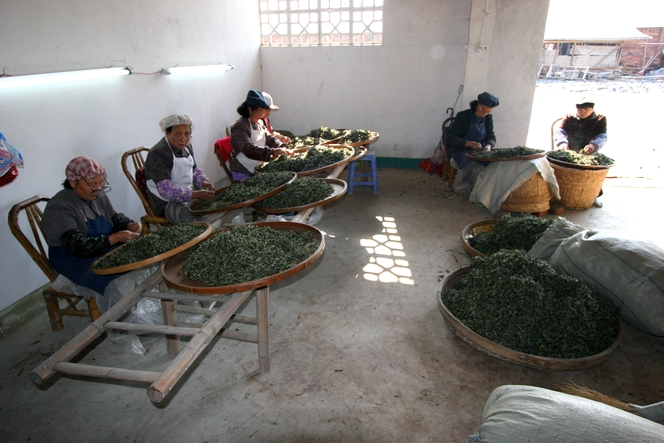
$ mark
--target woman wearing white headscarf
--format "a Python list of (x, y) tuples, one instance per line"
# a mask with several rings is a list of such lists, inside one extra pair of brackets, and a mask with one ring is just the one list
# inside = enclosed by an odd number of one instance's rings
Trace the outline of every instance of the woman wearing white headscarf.
[(275, 131), (271, 124), (270, 120), (270, 116), (272, 111), (278, 111), (279, 107), (275, 104), (271, 95), (263, 90), (262, 94), (269, 105), (269, 107), (266, 111), (266, 115), (262, 120), (266, 127), (269, 132), (276, 138), (283, 143), (287, 145), (291, 143), (291, 139), (290, 138)]
[(196, 220), (189, 210), (186, 204), (195, 199), (210, 201), (214, 196), (214, 187), (206, 175), (196, 164), (191, 143), (193, 122), (187, 115), (172, 114), (159, 122), (160, 126), (165, 135), (160, 141), (151, 148), (146, 158), (145, 171), (148, 194), (148, 201), (157, 216), (163, 216), (172, 224), (191, 222)]
[(115, 211), (104, 191), (110, 188), (105, 177), (105, 169), (95, 160), (84, 156), (71, 159), (65, 170), (66, 178), (63, 184), (64, 189), (51, 198), (44, 211), (41, 225), (45, 239), (49, 247), (49, 262), (56, 272), (63, 275), (76, 284), (87, 287), (103, 295), (107, 285), (121, 274), (101, 276), (93, 273), (89, 267), (94, 261), (117, 245), (139, 236), (141, 225)]

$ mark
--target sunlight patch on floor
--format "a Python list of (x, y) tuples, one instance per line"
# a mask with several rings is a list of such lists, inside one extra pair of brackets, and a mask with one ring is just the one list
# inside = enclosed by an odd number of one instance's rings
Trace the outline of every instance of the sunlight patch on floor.
[(387, 217), (377, 216), (376, 219), (381, 222), (382, 227), (381, 233), (375, 235), (370, 238), (360, 240), (360, 245), (365, 248), (369, 256), (369, 263), (363, 267), (363, 276), (366, 280), (384, 283), (398, 283), (408, 285), (414, 285), (408, 261), (402, 257), (405, 257), (404, 248), (400, 237), (397, 232), (397, 226), (393, 217)]

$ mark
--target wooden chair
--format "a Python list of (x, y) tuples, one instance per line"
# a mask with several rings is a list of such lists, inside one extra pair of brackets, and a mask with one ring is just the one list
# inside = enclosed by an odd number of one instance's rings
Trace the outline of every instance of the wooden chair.
[[(49, 279), (51, 283), (55, 281), (58, 275), (49, 263), (47, 253), (42, 240), (41, 221), (44, 213), (39, 205), (49, 201), (49, 197), (42, 195), (37, 195), (13, 206), (9, 212), (8, 221), (11, 231), (20, 243)], [(73, 294), (60, 292), (50, 287), (43, 291), (43, 295), (52, 329), (56, 331), (63, 329), (62, 315), (77, 316), (89, 316), (93, 322), (101, 316), (95, 297), (85, 299), (87, 303), (87, 311), (76, 306), (84, 297)], [(32, 241), (20, 229), (19, 218), (22, 211), (26, 214), (32, 234)], [(66, 302), (65, 308), (61, 307), (61, 300)]]
[(551, 144), (551, 150), (555, 150), (556, 148), (554, 144), (553, 138), (556, 127), (560, 121), (561, 122), (563, 119), (562, 117), (555, 120), (554, 121), (551, 126), (551, 138), (550, 136)]
[[(126, 152), (122, 155), (121, 162), (122, 169), (129, 181), (131, 185), (136, 192), (148, 215), (141, 217), (144, 233), (148, 233), (151, 224), (155, 225), (160, 228), (168, 224), (166, 218), (155, 215), (147, 199), (147, 189), (145, 175), (145, 163), (144, 154), (146, 155), (149, 149), (145, 147), (139, 147)], [(133, 174), (129, 168), (129, 158), (131, 158), (133, 166)]]
[(221, 139), (217, 140), (214, 145), (214, 152), (217, 157), (219, 161), (220, 165), (224, 170), (231, 183), (234, 183), (233, 177), (228, 167), (227, 163), (232, 157), (232, 148), (229, 136)]
[(448, 146), (447, 141), (447, 130), (451, 124), (454, 120), (454, 117), (450, 117), (443, 121), (442, 128), (442, 143), (445, 156), (443, 166), (441, 177), (443, 180), (447, 180), (449, 188), (452, 188), (454, 182), (456, 171), (452, 166), (450, 162), (450, 158)]

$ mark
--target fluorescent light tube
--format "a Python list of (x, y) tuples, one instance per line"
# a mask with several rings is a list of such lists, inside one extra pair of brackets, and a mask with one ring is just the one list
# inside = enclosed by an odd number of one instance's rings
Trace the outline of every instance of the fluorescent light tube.
[(178, 66), (170, 68), (165, 68), (161, 70), (162, 74), (167, 75), (195, 74), (202, 74), (213, 73), (231, 70), (233, 69), (233, 65), (229, 64), (218, 64), (216, 65), (192, 66), (183, 67), (185, 66)]
[(85, 80), (128, 75), (132, 72), (126, 67), (113, 67), (111, 68), (91, 69), (85, 70), (62, 72), (39, 74), (30, 75), (8, 76), (0, 77), (0, 89), (29, 86)]

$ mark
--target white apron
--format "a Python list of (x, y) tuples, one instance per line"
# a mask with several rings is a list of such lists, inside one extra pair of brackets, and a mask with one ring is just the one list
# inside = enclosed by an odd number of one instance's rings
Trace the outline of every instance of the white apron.
[[(266, 146), (266, 131), (262, 130), (260, 125), (257, 122), (258, 129), (254, 129), (252, 121), (250, 122), (251, 132), (251, 140), (255, 145), (262, 146)], [(248, 158), (244, 153), (240, 153), (235, 157), (251, 174), (255, 174), (255, 167), (262, 163), (262, 160), (255, 160)]]
[[(171, 180), (175, 186), (183, 188), (193, 189), (193, 176), (194, 158), (190, 151), (186, 150), (190, 155), (186, 157), (176, 157), (173, 152), (173, 149), (168, 141), (166, 139), (173, 157), (173, 166), (171, 170)], [(158, 191), (155, 182), (151, 179), (147, 181), (147, 187), (157, 197), (165, 201), (169, 201), (161, 196)]]

